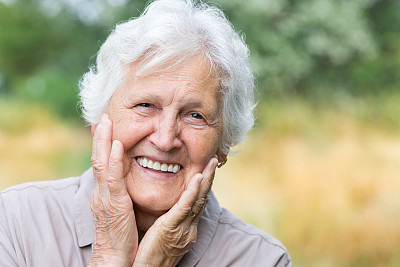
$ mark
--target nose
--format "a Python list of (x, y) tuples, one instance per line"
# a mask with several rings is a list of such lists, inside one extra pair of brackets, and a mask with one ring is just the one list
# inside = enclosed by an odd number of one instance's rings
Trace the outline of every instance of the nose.
[(180, 136), (180, 131), (177, 119), (173, 114), (164, 114), (154, 121), (154, 131), (150, 137), (150, 141), (157, 149), (161, 151), (166, 152), (173, 150), (173, 149), (181, 147), (182, 143)]

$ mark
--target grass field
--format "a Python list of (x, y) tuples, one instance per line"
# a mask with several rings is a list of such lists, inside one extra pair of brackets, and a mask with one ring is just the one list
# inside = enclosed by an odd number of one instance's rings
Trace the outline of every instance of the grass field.
[[(229, 209), (240, 217), (274, 235), (286, 245), (294, 261), (294, 266), (344, 266), (388, 267), (400, 265), (400, 107), (400, 95), (390, 95), (377, 98), (354, 99), (344, 98), (329, 102), (310, 103), (302, 99), (289, 99), (262, 103), (257, 111), (258, 119), (256, 127), (250, 134), (246, 142), (237, 149), (241, 151), (228, 159), (227, 165), (217, 171), (214, 189), (221, 204)], [(0, 189), (22, 182), (40, 179), (48, 179), (80, 174), (89, 165), (91, 136), (89, 130), (75, 124), (62, 122), (42, 107), (1, 100), (0, 105)]]

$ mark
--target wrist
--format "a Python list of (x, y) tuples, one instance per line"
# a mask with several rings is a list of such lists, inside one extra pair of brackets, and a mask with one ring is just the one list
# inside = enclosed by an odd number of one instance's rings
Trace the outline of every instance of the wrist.
[(143, 261), (135, 260), (135, 261), (132, 266), (133, 267), (173, 267), (177, 265), (179, 263), (167, 257), (165, 257), (162, 259), (155, 260), (154, 258), (148, 261)]
[(93, 252), (91, 259), (87, 267), (131, 267), (133, 263), (133, 258), (129, 257), (124, 257), (112, 255), (108, 253), (101, 252), (97, 253)]

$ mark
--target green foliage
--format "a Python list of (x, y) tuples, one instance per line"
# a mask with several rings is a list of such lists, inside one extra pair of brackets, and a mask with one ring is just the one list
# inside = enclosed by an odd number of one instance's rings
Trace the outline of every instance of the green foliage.
[[(243, 168), (237, 168), (237, 173), (245, 171), (242, 177), (252, 177), (249, 172), (262, 170), (262, 179), (277, 166), (286, 171), (291, 166), (279, 156), (292, 145), (294, 149), (287, 153), (295, 162), (294, 167), (302, 167), (303, 159), (299, 154), (297, 139), (280, 140), (280, 136), (299, 136), (314, 147), (325, 148), (338, 132), (344, 133), (356, 129), (355, 139), (364, 149), (363, 136), (375, 129), (387, 133), (377, 146), (390, 149), (388, 159), (396, 158), (396, 143), (386, 142), (388, 137), (400, 133), (400, 93), (398, 89), (400, 82), (400, 0), (214, 0), (225, 12), (238, 32), (244, 35), (251, 51), (251, 59), (256, 73), (260, 99), (255, 136), (260, 135), (259, 141), (255, 142), (260, 154), (253, 151), (237, 163), (245, 163)], [(147, 0), (100, 0), (96, 1), (38, 0), (0, 0), (0, 132), (3, 136), (3, 168), (27, 170), (30, 177), (39, 157), (58, 174), (69, 176), (87, 168), (90, 162), (90, 134), (68, 132), (59, 122), (57, 116), (80, 122), (77, 104), (77, 84), (81, 76), (95, 60), (96, 53), (115, 23), (138, 16), (146, 4)], [(272, 190), (270, 196), (274, 197), (276, 192), (287, 192), (279, 195), (291, 197), (294, 209), (283, 201), (279, 206), (280, 211), (287, 214), (276, 224), (283, 227), (279, 234), (287, 244), (300, 266), (397, 266), (400, 261), (396, 245), (388, 246), (378, 240), (385, 234), (387, 222), (391, 222), (397, 230), (396, 222), (379, 214), (385, 224), (369, 224), (362, 218), (359, 225), (345, 223), (346, 228), (339, 233), (330, 229), (321, 233), (320, 228), (333, 222), (318, 223), (327, 213), (334, 218), (346, 219), (345, 215), (330, 211), (317, 196), (320, 191), (327, 195), (347, 189), (353, 180), (347, 177), (350, 169), (344, 168), (343, 186), (337, 186), (340, 179), (330, 182), (325, 175), (338, 172), (337, 162), (328, 157), (327, 163), (317, 171), (320, 164), (315, 159), (297, 185), (291, 178), (301, 174), (296, 168), (284, 178), (284, 172), (279, 172), (271, 179), (275, 184), (264, 187)], [(398, 174), (397, 169), (387, 167), (375, 159), (376, 151), (370, 155), (363, 150), (350, 164), (363, 176), (371, 171), (371, 193), (375, 190), (375, 183), (386, 179), (374, 179), (375, 172), (384, 177)], [(354, 244), (355, 251), (345, 264), (346, 246), (338, 257), (336, 239), (344, 241), (339, 245)], [(338, 151), (338, 159), (343, 159), (343, 165), (347, 166), (346, 150)], [(358, 159), (365, 155), (373, 159), (363, 166)], [(59, 150), (41, 152), (40, 148), (50, 148), (49, 141)], [(382, 187), (382, 195), (394, 186), (388, 184)], [(388, 253), (380, 255), (375, 248), (387, 248)], [(315, 213), (310, 210), (314, 204), (322, 208)], [(397, 245), (398, 235), (392, 235), (392, 242)], [(286, 190), (275, 190), (280, 182)], [(343, 194), (339, 194), (337, 201), (343, 204)], [(296, 225), (304, 214), (304, 225)], [(356, 218), (355, 210), (350, 209), (351, 218)], [(389, 207), (395, 209), (391, 202), (383, 198)], [(299, 203), (305, 203), (303, 209), (297, 208)], [(274, 164), (262, 161), (265, 157)], [(229, 175), (229, 183), (235, 180)], [(358, 249), (360, 243), (365, 250)], [(376, 234), (370, 229), (375, 227)]]
[(94, 63), (96, 53), (100, 46), (115, 23), (133, 16), (138, 16), (140, 11), (145, 5), (145, 1), (136, 1), (125, 6), (114, 7), (107, 5), (105, 1), (101, 2), (103, 6), (104, 14), (98, 17), (96, 21), (87, 21), (80, 19), (80, 6), (73, 7), (58, 1), (59, 8), (56, 13), (49, 11), (48, 7), (41, 5), (35, 0), (16, 1), (9, 5), (0, 4), (0, 95), (46, 104), (57, 114), (65, 118), (78, 119), (80, 115), (77, 106), (77, 83), (82, 74), (88, 70), (88, 66)]
[[(262, 98), (268, 95), (300, 95), (314, 97), (329, 97), (335, 93), (353, 95), (378, 95), (383, 92), (396, 91), (400, 82), (400, 3), (396, 0), (356, 0), (352, 1), (342, 0), (251, 0), (247, 1), (233, 0), (216, 0), (217, 4), (223, 9), (237, 30), (244, 35), (251, 51), (251, 59), (256, 72), (258, 89)], [(79, 114), (77, 107), (77, 83), (80, 77), (94, 61), (97, 51), (109, 32), (116, 23), (139, 15), (147, 1), (114, 1), (108, 0), (71, 2), (63, 1), (15, 0), (6, 5), (0, 3), (0, 95), (6, 95), (47, 104), (58, 114), (64, 117), (78, 118)]]
[[(353, 1), (315, 0), (292, 1), (288, 0), (270, 0), (266, 1), (250, 0), (245, 2), (237, 0), (221, 0), (221, 6), (225, 8), (228, 16), (235, 24), (237, 29), (244, 32), (252, 54), (253, 64), (258, 75), (259, 88), (263, 92), (267, 91), (281, 93), (313, 94), (331, 90), (338, 90), (347, 92), (351, 94), (372, 93), (378, 91), (394, 89), (400, 80), (399, 39), (400, 22), (399, 17), (400, 7), (398, 1), (369, 1), (357, 0)], [(380, 39), (380, 35), (388, 36)]]

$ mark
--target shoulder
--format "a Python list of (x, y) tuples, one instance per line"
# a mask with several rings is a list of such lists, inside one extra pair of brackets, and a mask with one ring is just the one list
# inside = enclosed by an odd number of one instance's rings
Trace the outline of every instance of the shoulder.
[(221, 211), (221, 215), (219, 219), (219, 224), (221, 228), (222, 228), (230, 234), (239, 236), (243, 238), (250, 239), (258, 240), (262, 243), (265, 243), (265, 245), (274, 247), (283, 252), (286, 251), (285, 246), (278, 240), (269, 234), (258, 228), (252, 225), (245, 222), (236, 216), (226, 209), (222, 208)]
[(30, 182), (24, 183), (18, 185), (12, 186), (0, 192), (0, 194), (4, 195), (5, 194), (9, 194), (10, 192), (14, 192), (34, 190), (49, 190), (47, 189), (54, 190), (62, 190), (68, 187), (76, 185), (79, 185), (80, 176), (75, 176), (77, 177), (72, 177), (55, 180), (41, 181)]
[(18, 225), (23, 224), (28, 221), (31, 221), (31, 228), (33, 221), (41, 221), (47, 218), (51, 219), (57, 213), (63, 212), (67, 215), (72, 215), (73, 211), (73, 198), (80, 185), (80, 181), (79, 177), (72, 177), (58, 180), (34, 182), (26, 183), (11, 187), (5, 190), (0, 193), (0, 211), (3, 216), (7, 218), (9, 223)]
[[(75, 219), (81, 210), (77, 209), (81, 197), (79, 193), (88, 183), (81, 177), (73, 177), (50, 181), (30, 182), (11, 187), (1, 192), (0, 195), (0, 266), (77, 266), (70, 263), (75, 262), (79, 260), (77, 257), (78, 239), (76, 231), (76, 221)], [(17, 262), (14, 264), (9, 264), (12, 262)]]
[(0, 196), (3, 202), (8, 204), (7, 207), (8, 207), (14, 203), (20, 207), (23, 203), (28, 204), (27, 202), (36, 201), (53, 199), (58, 199), (68, 197), (75, 192), (76, 192), (80, 184), (80, 177), (71, 177), (67, 178), (58, 180), (33, 182), (26, 183), (10, 187), (0, 192)]
[(225, 209), (221, 209), (221, 213), (219, 218), (217, 230), (212, 242), (219, 254), (229, 256), (224, 259), (225, 260), (224, 264), (231, 266), (291, 266), (291, 259), (287, 250), (281, 242), (269, 234), (256, 227), (246, 223)]

